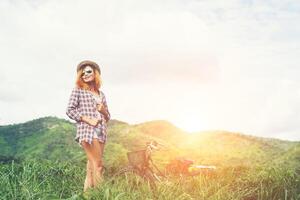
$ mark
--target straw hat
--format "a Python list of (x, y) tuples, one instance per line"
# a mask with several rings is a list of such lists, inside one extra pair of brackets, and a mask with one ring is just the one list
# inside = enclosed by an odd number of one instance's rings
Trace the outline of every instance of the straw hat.
[(100, 68), (98, 64), (92, 61), (88, 60), (85, 60), (81, 62), (77, 65), (77, 72), (81, 69), (86, 66), (91, 66), (91, 67), (99, 72), (100, 75), (101, 73)]

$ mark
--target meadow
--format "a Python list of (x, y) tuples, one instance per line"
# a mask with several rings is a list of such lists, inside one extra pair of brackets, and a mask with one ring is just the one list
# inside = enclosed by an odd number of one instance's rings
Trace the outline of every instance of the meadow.
[[(104, 158), (107, 170), (103, 182), (99, 187), (89, 191), (88, 195), (83, 193), (83, 184), (85, 176), (85, 165), (86, 159), (80, 148), (73, 143), (74, 125), (61, 119), (51, 117), (31, 121), (23, 124), (0, 127), (0, 140), (2, 144), (0, 162), (0, 199), (18, 200), (23, 199), (140, 199), (180, 199), (184, 200), (193, 199), (220, 199), (273, 200), (300, 199), (300, 143), (251, 136), (238, 133), (232, 133), (221, 131), (214, 131), (190, 135), (187, 137), (185, 133), (171, 124), (164, 121), (156, 121), (133, 125), (118, 121), (112, 121), (109, 127), (110, 140), (106, 146)], [(147, 182), (138, 177), (112, 177), (114, 173), (127, 164), (126, 152), (141, 148), (145, 142), (153, 139), (164, 144), (165, 148), (153, 154), (153, 159), (160, 169), (163, 169), (170, 159), (179, 156), (187, 157), (194, 160), (196, 164), (213, 165), (217, 166), (216, 172), (209, 174), (203, 173), (196, 177), (172, 176), (158, 183), (154, 191)], [(38, 142), (41, 137), (47, 138), (46, 143)], [(14, 134), (10, 134), (12, 129)]]
[(276, 199), (300, 199), (299, 192), (300, 185), (299, 176), (295, 170), (281, 166), (262, 166), (256, 169), (246, 168), (234, 168), (230, 167), (219, 169), (211, 176), (201, 175), (194, 177), (176, 177), (167, 179), (157, 184), (157, 190), (152, 190), (148, 183), (137, 177), (130, 178), (126, 179), (117, 177), (111, 178), (107, 174), (101, 186), (89, 192), (89, 198), (87, 198), (83, 195), (82, 186), (85, 176), (84, 163), (59, 162), (34, 160), (30, 160), (19, 163), (13, 162), (5, 165), (1, 165), (0, 184), (1, 199), (103, 199), (180, 199), (184, 200), (197, 199)]

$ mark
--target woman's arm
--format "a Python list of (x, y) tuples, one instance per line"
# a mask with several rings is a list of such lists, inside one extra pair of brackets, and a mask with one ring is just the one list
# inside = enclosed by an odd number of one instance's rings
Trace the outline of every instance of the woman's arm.
[(101, 106), (101, 110), (100, 111), (104, 116), (107, 123), (111, 118), (111, 117), (110, 113), (108, 109), (106, 98), (103, 92), (103, 100), (102, 102), (103, 106)]
[(91, 118), (87, 116), (82, 116), (81, 119), (82, 121), (87, 123), (93, 126), (96, 126), (100, 121), (100, 120), (95, 118)]
[(81, 121), (82, 116), (78, 109), (79, 101), (79, 92), (77, 88), (73, 88), (73, 89), (70, 96), (69, 101), (66, 112), (67, 116), (72, 119), (76, 121), (77, 122)]

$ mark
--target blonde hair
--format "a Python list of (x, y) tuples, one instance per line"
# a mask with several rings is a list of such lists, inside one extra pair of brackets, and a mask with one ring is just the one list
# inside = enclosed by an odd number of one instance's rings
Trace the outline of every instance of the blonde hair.
[(93, 89), (93, 90), (98, 92), (99, 94), (99, 91), (102, 85), (102, 80), (99, 72), (93, 68), (94, 74), (95, 77), (93, 83), (92, 82), (92, 87), (91, 89), (90, 85), (83, 81), (82, 77), (83, 71), (83, 69), (81, 69), (77, 72), (76, 85), (77, 87), (82, 89), (89, 90)]

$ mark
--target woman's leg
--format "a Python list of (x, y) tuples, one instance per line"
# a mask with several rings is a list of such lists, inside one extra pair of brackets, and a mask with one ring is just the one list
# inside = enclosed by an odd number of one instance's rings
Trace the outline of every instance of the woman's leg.
[(92, 144), (93, 147), (92, 148), (93, 166), (94, 172), (93, 170), (94, 180), (94, 186), (97, 186), (102, 180), (102, 167), (103, 163), (102, 159), (103, 149), (103, 143), (99, 142), (98, 139), (93, 139)]
[(87, 162), (86, 177), (84, 185), (84, 191), (91, 187), (94, 187), (94, 180), (93, 170), (94, 172), (93, 165), (93, 155), (92, 146), (88, 143), (84, 141), (82, 143), (83, 150), (84, 149), (87, 156)]
[(93, 187), (94, 187), (93, 174), (93, 168), (92, 161), (88, 160), (87, 161), (86, 172), (86, 176), (84, 184), (84, 190), (85, 192), (88, 188)]

